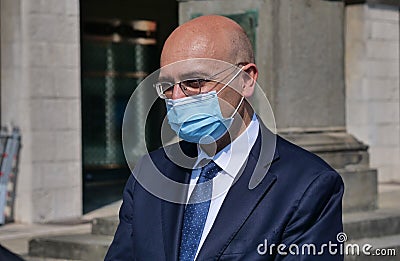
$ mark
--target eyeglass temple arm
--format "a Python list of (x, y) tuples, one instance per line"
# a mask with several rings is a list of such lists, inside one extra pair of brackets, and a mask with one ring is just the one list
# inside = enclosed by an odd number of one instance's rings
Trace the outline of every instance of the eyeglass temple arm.
[[(215, 74), (207, 78), (208, 79), (212, 79), (218, 75), (223, 73), (232, 68), (235, 68), (242, 67), (248, 64), (248, 62), (242, 62), (235, 64), (230, 67), (227, 68), (222, 71)], [(228, 74), (224, 79), (229, 76)]]

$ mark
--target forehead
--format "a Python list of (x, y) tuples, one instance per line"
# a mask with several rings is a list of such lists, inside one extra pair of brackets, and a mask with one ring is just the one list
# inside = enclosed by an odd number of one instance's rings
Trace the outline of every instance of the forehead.
[(160, 62), (162, 67), (176, 62), (191, 59), (212, 59), (228, 61), (230, 56), (229, 45), (227, 42), (223, 33), (219, 33), (217, 38), (215, 33), (212, 33), (210, 29), (205, 30), (204, 26), (195, 26), (195, 27), (187, 25), (180, 27), (171, 34), (166, 41), (162, 49)]
[(207, 59), (189, 59), (191, 60), (186, 60), (167, 65), (161, 68), (159, 74), (159, 78), (163, 79), (180, 80), (191, 78), (195, 78), (208, 77), (214, 74), (232, 66), (228, 63), (217, 60)]

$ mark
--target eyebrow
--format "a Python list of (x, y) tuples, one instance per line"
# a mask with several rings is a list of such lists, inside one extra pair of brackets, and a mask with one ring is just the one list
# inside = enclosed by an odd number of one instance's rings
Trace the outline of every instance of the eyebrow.
[(206, 78), (210, 76), (210, 74), (204, 72), (200, 72), (196, 71), (198, 72), (190, 72), (184, 73), (180, 75), (180, 79), (184, 80), (185, 79), (202, 78)]
[[(189, 72), (183, 73), (178, 76), (179, 81), (182, 81), (192, 79), (201, 79), (210, 77), (210, 75), (208, 73), (196, 71), (192, 71), (194, 72)], [(160, 82), (173, 82), (175, 81), (172, 77), (166, 76), (162, 76), (157, 80)]]

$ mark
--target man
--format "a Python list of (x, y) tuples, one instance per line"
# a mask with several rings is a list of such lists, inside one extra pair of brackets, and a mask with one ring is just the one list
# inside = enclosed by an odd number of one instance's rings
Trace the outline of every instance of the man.
[[(147, 155), (138, 163), (125, 188), (118, 229), (105, 259), (110, 260), (334, 260), (343, 260), (336, 237), (342, 230), (342, 208), (343, 182), (338, 174), (320, 158), (292, 144), (269, 131), (255, 114), (247, 99), (252, 96), (258, 74), (250, 42), (242, 28), (230, 19), (219, 16), (202, 16), (180, 26), (166, 40), (161, 56), (161, 69), (158, 82), (154, 84), (159, 95), (166, 101), (168, 121), (172, 129), (184, 140), (179, 143), (157, 150)], [(167, 199), (148, 189), (148, 183), (158, 181), (154, 172), (160, 172), (166, 177), (180, 184), (192, 184), (172, 191), (175, 197)], [(177, 147), (193, 161), (187, 164), (181, 164)], [(214, 189), (226, 187), (215, 196)], [(331, 252), (328, 248), (329, 244), (336, 244), (336, 249), (330, 245)]]

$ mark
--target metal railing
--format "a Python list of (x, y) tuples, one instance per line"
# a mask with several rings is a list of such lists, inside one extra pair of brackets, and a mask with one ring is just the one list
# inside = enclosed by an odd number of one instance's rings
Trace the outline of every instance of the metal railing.
[(4, 129), (0, 129), (0, 225), (4, 224), (7, 222), (12, 222), (14, 218), (14, 209), (15, 193), (17, 177), (20, 145), (21, 137), (20, 132), (18, 128), (14, 128), (11, 133)]

